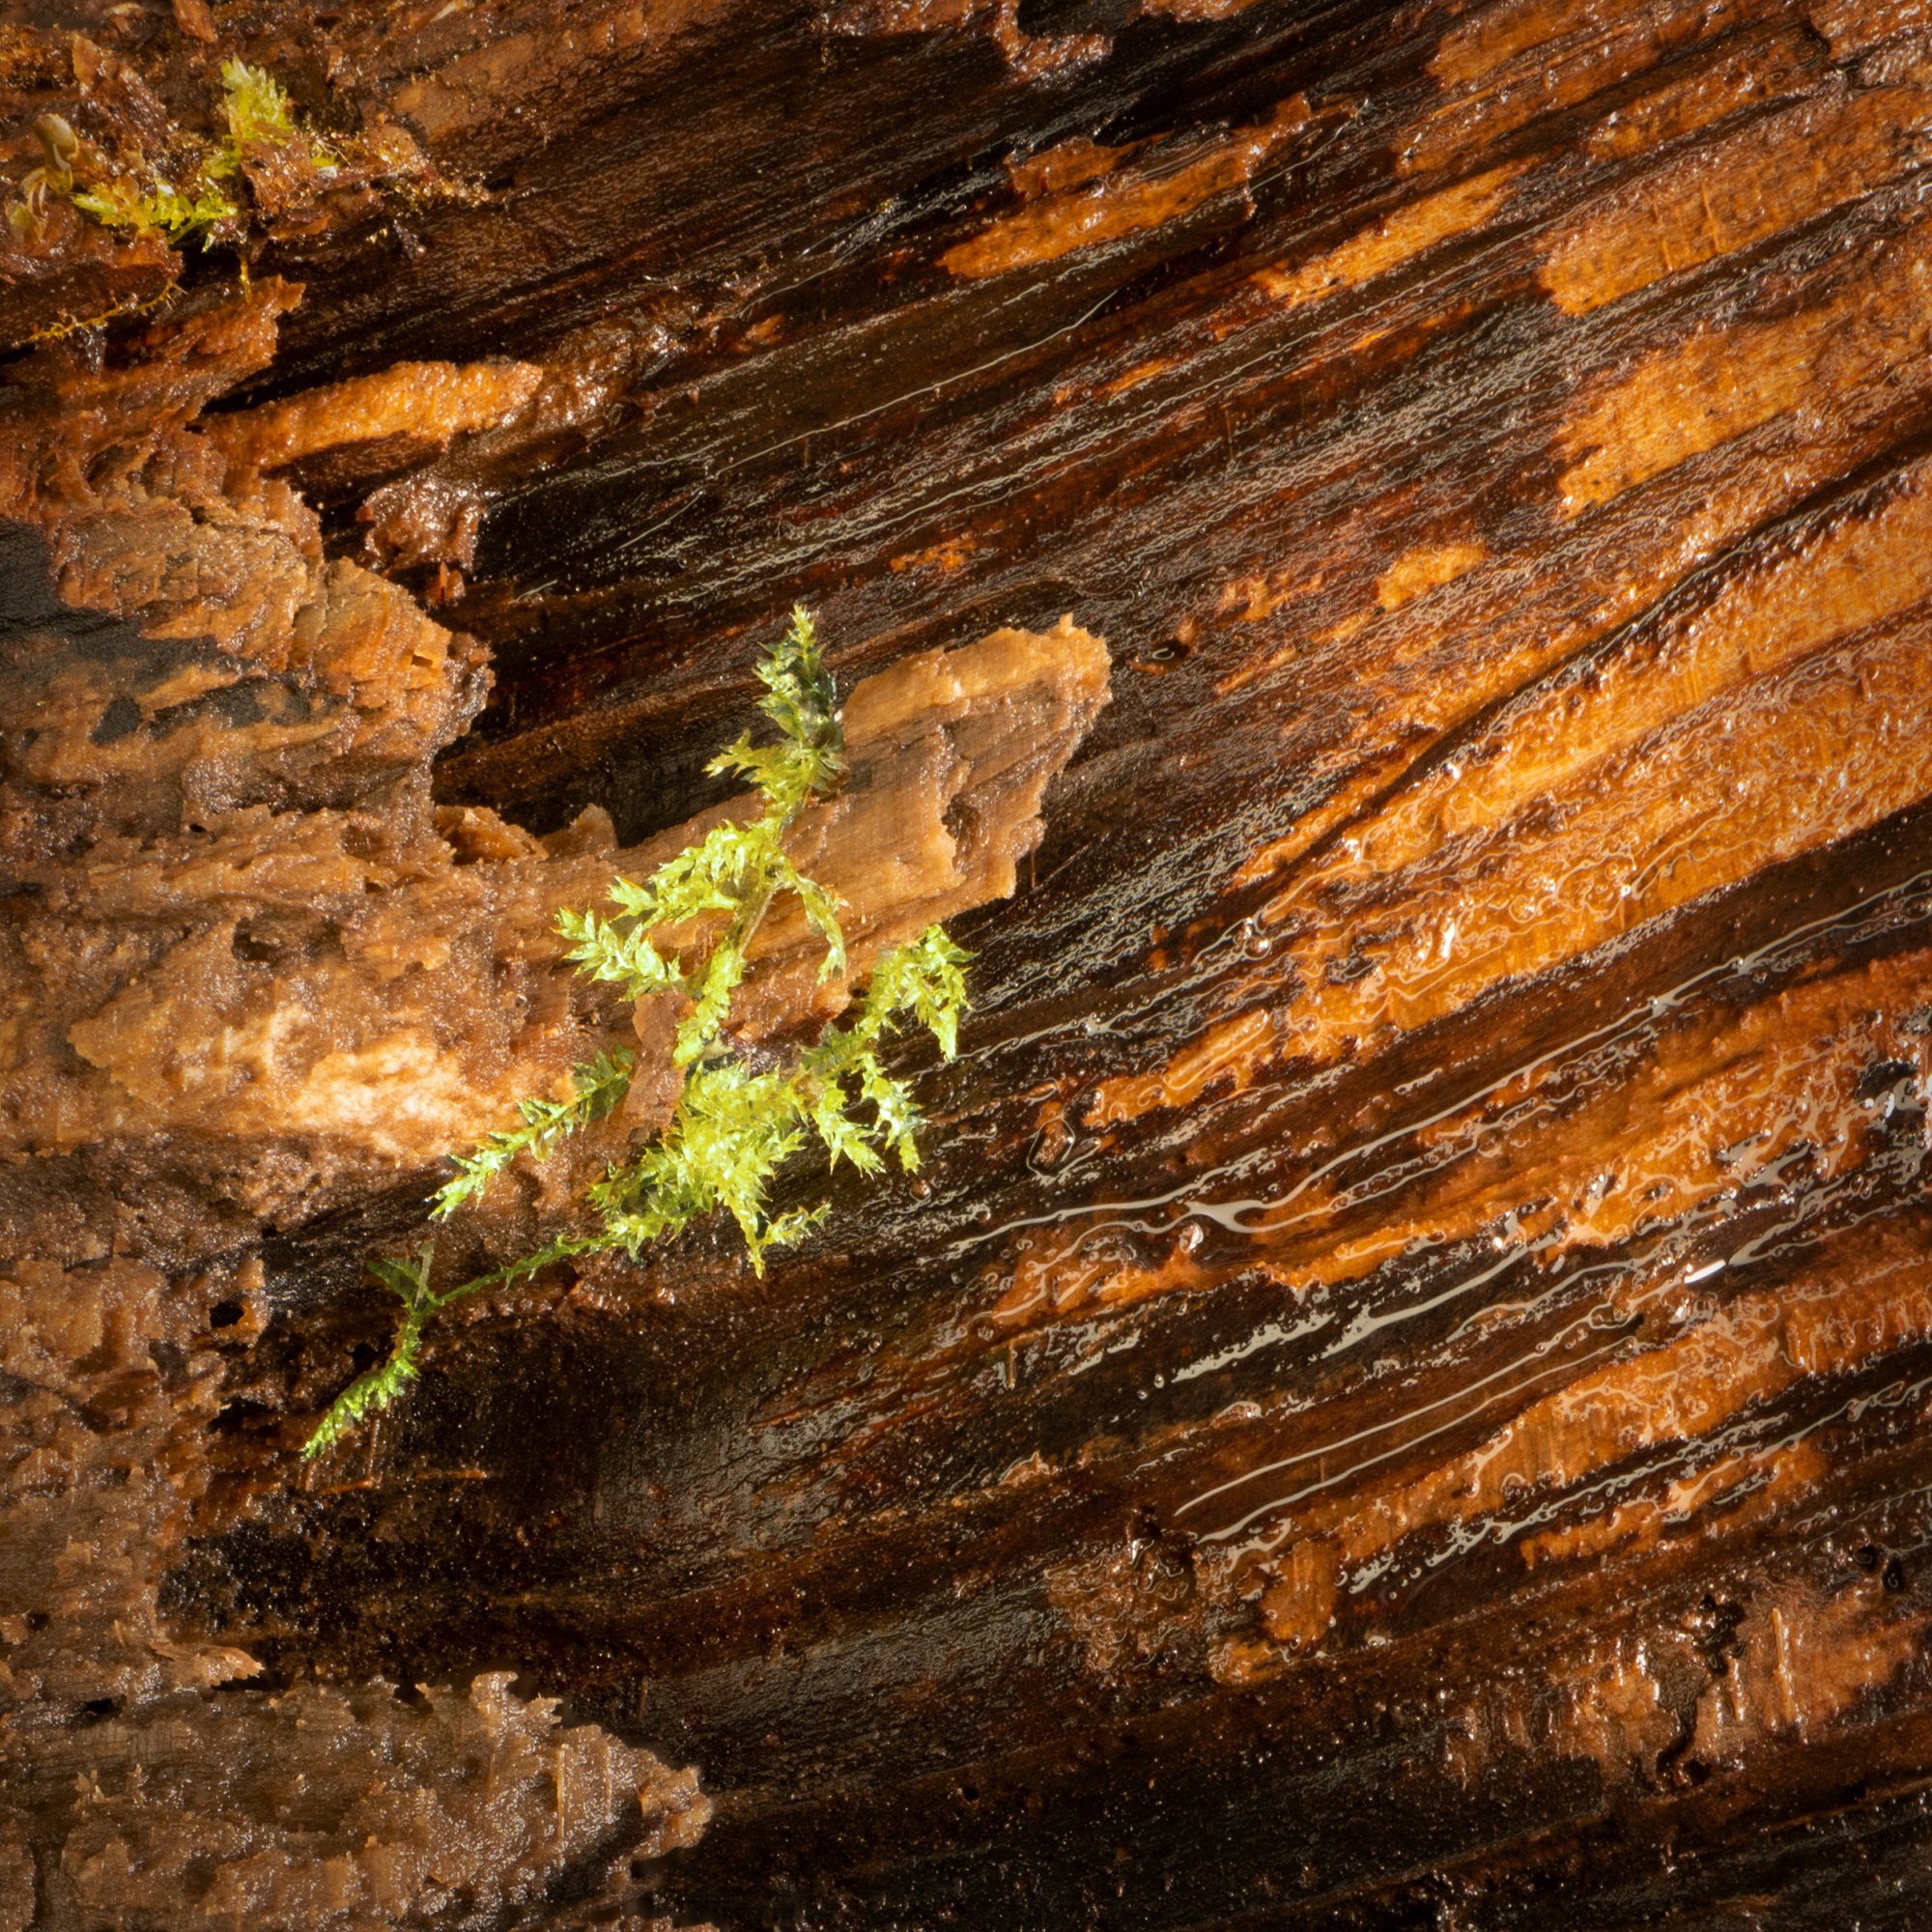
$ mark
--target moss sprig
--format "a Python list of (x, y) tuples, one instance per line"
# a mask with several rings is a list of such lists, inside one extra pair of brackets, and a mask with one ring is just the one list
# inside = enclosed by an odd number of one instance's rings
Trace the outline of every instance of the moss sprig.
[(574, 1094), (567, 1100), (529, 1098), (517, 1103), (523, 1125), (515, 1130), (492, 1132), (471, 1153), (449, 1156), (459, 1172), (436, 1195), (432, 1212), (443, 1219), (482, 1194), (490, 1179), (510, 1169), (521, 1155), (545, 1161), (566, 1135), (608, 1117), (628, 1092), (634, 1056), (622, 1046), (600, 1051), (593, 1062), (573, 1067)]
[[(204, 164), (205, 173), (221, 177), (239, 176), (247, 148), (253, 145), (282, 147), (304, 138), (298, 128), (289, 96), (271, 73), (231, 57), (220, 64), (223, 92), (221, 112), (228, 132)], [(332, 158), (311, 142), (306, 143), (319, 165), (332, 165)]]
[[(331, 146), (298, 117), (284, 87), (270, 71), (231, 56), (219, 64), (218, 137), (191, 149), (177, 142), (163, 161), (125, 149), (111, 156), (79, 136), (62, 114), (43, 113), (34, 126), (44, 158), (20, 181), (6, 213), (18, 240), (30, 243), (42, 235), (49, 195), (59, 195), (100, 227), (164, 240), (173, 247), (197, 237), (203, 249), (223, 242), (242, 249), (254, 230), (291, 213), (303, 218), (319, 198), (339, 190), (370, 187), (473, 202), (480, 191), (443, 176), (393, 123)], [(241, 262), (246, 285), (246, 252)]]
[(368, 1271), (401, 1300), (405, 1313), (384, 1360), (357, 1377), (336, 1397), (304, 1446), (304, 1457), (315, 1458), (355, 1429), (364, 1419), (386, 1409), (416, 1376), (423, 1322), (442, 1304), (430, 1289), (428, 1278), (434, 1256), (434, 1242), (425, 1242), (412, 1257), (379, 1259), (368, 1264)]
[(138, 234), (158, 234), (175, 245), (199, 233), (205, 247), (214, 226), (239, 214), (238, 207), (213, 184), (202, 180), (191, 195), (156, 175), (143, 184), (126, 177), (116, 177), (92, 189), (76, 190), (71, 197), (73, 205), (104, 227), (128, 229)]
[[(222, 98), (218, 110), (226, 131), (173, 178), (151, 166), (110, 165), (97, 153), (89, 153), (61, 115), (43, 115), (35, 126), (45, 159), (23, 183), (16, 228), (38, 228), (49, 190), (66, 195), (76, 209), (103, 227), (163, 237), (173, 246), (198, 235), (206, 248), (227, 223), (230, 232), (241, 224), (244, 209), (221, 185), (239, 180), (251, 151), (293, 150), (325, 177), (336, 168), (335, 157), (298, 127), (287, 93), (269, 71), (231, 57), (220, 64)], [(76, 175), (84, 167), (93, 178), (83, 183)]]
[[(782, 841), (804, 809), (843, 782), (844, 742), (835, 685), (823, 664), (811, 616), (801, 607), (757, 671), (766, 691), (759, 707), (779, 731), (776, 743), (756, 745), (748, 732), (710, 762), (709, 771), (749, 777), (763, 807), (750, 822), (725, 819), (639, 883), (617, 877), (607, 894), (612, 912), (564, 910), (555, 923), (577, 971), (636, 1000), (669, 995), (681, 1004), (670, 1057), (683, 1081), (668, 1124), (640, 1152), (611, 1164), (582, 1198), (594, 1224), (560, 1234), (534, 1253), (437, 1294), (428, 1287), (433, 1243), (411, 1260), (384, 1259), (370, 1267), (404, 1301), (405, 1315), (385, 1362), (354, 1380), (327, 1409), (302, 1452), (314, 1458), (392, 1401), (414, 1376), (424, 1321), (454, 1301), (487, 1287), (509, 1287), (557, 1261), (617, 1250), (632, 1260), (720, 1208), (732, 1215), (759, 1275), (768, 1250), (799, 1239), (830, 1211), (827, 1206), (770, 1213), (767, 1193), (781, 1167), (815, 1138), (833, 1170), (841, 1159), (870, 1177), (893, 1155), (906, 1171), (918, 1168), (919, 1110), (910, 1089), (885, 1066), (880, 1050), (904, 1022), (922, 1025), (951, 1060), (967, 1002), (966, 954), (938, 925), (879, 956), (847, 1025), (830, 1025), (781, 1065), (752, 1065), (731, 1047), (727, 1029), (754, 933), (778, 897), (794, 896), (824, 948), (820, 980), (844, 976), (848, 963), (836, 895), (798, 871)], [(546, 1160), (566, 1136), (611, 1115), (627, 1094), (635, 1065), (629, 1051), (612, 1046), (574, 1070), (571, 1097), (519, 1102), (520, 1127), (492, 1131), (469, 1152), (449, 1156), (456, 1174), (437, 1194), (432, 1212), (444, 1219), (482, 1198), (491, 1181), (524, 1159)]]

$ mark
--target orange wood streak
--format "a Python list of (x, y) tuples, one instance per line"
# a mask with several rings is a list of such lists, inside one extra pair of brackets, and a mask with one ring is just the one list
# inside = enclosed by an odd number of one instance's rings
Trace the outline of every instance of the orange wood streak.
[(1264, 159), (1306, 127), (1310, 118), (1306, 101), (1298, 96), (1282, 103), (1266, 123), (1245, 129), (1170, 173), (1134, 169), (1111, 170), (1092, 185), (1053, 193), (993, 223), (980, 234), (946, 250), (940, 264), (961, 279), (979, 279), (1055, 260), (1073, 251), (1151, 229), (1191, 213), (1218, 194), (1244, 185)]
[(1237, 1091), (1249, 1083), (1256, 1068), (1268, 1058), (1277, 1028), (1267, 1012), (1252, 1010), (1215, 1026), (1157, 1073), (1104, 1081), (1097, 1086), (1085, 1118), (1088, 1125), (1099, 1127), (1133, 1119), (1156, 1108), (1185, 1108), (1212, 1084), (1226, 1077)]
[(1528, 163), (1514, 162), (1490, 170), (1462, 183), (1396, 208), (1338, 246), (1293, 269), (1284, 264), (1256, 272), (1253, 282), (1268, 297), (1292, 307), (1313, 301), (1339, 290), (1358, 286), (1406, 264), (1446, 241), (1477, 231), (1504, 209)]
[(1023, 1251), (989, 1314), (1003, 1327), (1035, 1327), (1074, 1311), (1097, 1305), (1116, 1306), (1178, 1291), (1192, 1290), (1210, 1285), (1214, 1277), (1195, 1263), (1184, 1244), (1175, 1243), (1165, 1261), (1152, 1267), (1124, 1263), (1109, 1245), (1077, 1229), (1069, 1233), (1024, 1237), (1019, 1245)]
[(1681, 137), (1716, 124), (1741, 110), (1808, 89), (1826, 77), (1815, 38), (1802, 26), (1769, 41), (1757, 40), (1717, 57), (1608, 112), (1585, 137), (1584, 150), (1594, 158), (1633, 158), (1649, 155)]
[(1610, 197), (1559, 236), (1539, 272), (1543, 284), (1566, 313), (1583, 314), (1719, 256), (1742, 250), (1862, 195), (1923, 162), (1932, 116), (1932, 90), (1897, 86), (1860, 93), (1833, 92), (1760, 121), (1676, 158)]
[(1327, 802), (1299, 819), (1288, 835), (1257, 850), (1236, 873), (1231, 883), (1237, 887), (1253, 884), (1284, 871), (1326, 835), (1357, 816), (1383, 790), (1400, 778), (1409, 763), (1408, 756), (1399, 753), (1390, 754), (1339, 788)]
[(1430, 68), (1448, 97), (1405, 140), (1397, 160), (1405, 171), (1432, 170), (1466, 154), (1479, 152), (1542, 116), (1562, 111), (1651, 70), (1690, 48), (1784, 9), (1775, 0), (1603, 0), (1584, 8), (1568, 0), (1499, 0), (1448, 30)]
[(1918, 952), (1793, 988), (1734, 1017), (1720, 1010), (1667, 1036), (1638, 1074), (1565, 1112), (1537, 1104), (1534, 1086), (1508, 1089), (1418, 1135), (1421, 1148), (1435, 1151), (1435, 1179), (1415, 1185), (1393, 1211), (1373, 1179), (1361, 1194), (1329, 1187), (1253, 1218), (1249, 1250), (1211, 1265), (1197, 1258), (1184, 1226), (1161, 1264), (1127, 1262), (1106, 1236), (1079, 1226), (1033, 1237), (992, 1311), (1002, 1321), (1035, 1325), (1090, 1308), (1202, 1290), (1257, 1265), (1297, 1302), (1318, 1288), (1362, 1279), (1405, 1253), (1441, 1249), (1498, 1230), (1506, 1243), (1535, 1253), (1546, 1266), (1567, 1254), (1614, 1250), (1640, 1231), (1684, 1220), (1804, 1150), (1816, 1182), (1852, 1173), (1869, 1152), (1859, 1085), (1870, 1065), (1889, 1058), (1918, 1066), (1921, 1084), (1932, 1083), (1932, 1046), (1891, 1018), (1932, 999), (1932, 952)]
[(1831, 394), (1833, 409), (1845, 410), (1850, 393), (1932, 350), (1932, 231), (1922, 221), (1882, 252), (1873, 272), (1783, 319), (1704, 328), (1678, 347), (1652, 352), (1603, 391), (1565, 426), (1557, 447), (1571, 463), (1558, 483), (1564, 511), (1574, 517), (1788, 412)]
[(208, 418), (201, 429), (242, 470), (269, 469), (327, 450), (394, 438), (440, 447), (457, 435), (496, 426), (531, 400), (543, 381), (542, 367), (526, 361), (491, 360), (460, 364), (444, 361), (400, 363), (375, 374), (353, 378), (254, 409)]
[(1774, 1514), (1816, 1486), (1831, 1467), (1830, 1461), (1815, 1443), (1800, 1442), (1784, 1450), (1726, 1454), (1705, 1466), (1671, 1480), (1660, 1494), (1637, 1497), (1576, 1523), (1525, 1538), (1517, 1546), (1526, 1567), (1593, 1557), (1619, 1546), (1641, 1551), (1655, 1548), (1670, 1534), (1698, 1517), (1704, 1529), (1731, 1533)]
[(1395, 611), (1435, 589), (1457, 581), (1478, 567), (1490, 554), (1481, 541), (1462, 541), (1419, 548), (1404, 554), (1377, 581), (1377, 602), (1383, 611)]

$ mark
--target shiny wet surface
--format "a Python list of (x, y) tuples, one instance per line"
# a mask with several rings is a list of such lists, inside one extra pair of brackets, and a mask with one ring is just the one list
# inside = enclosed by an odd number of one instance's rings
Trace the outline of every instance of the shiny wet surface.
[[(1254, 8), (1199, 23), (1140, 17), (1094, 67), (1025, 85), (969, 32), (822, 43), (800, 22), (725, 22), (674, 110), (640, 99), (553, 157), (507, 156), (522, 201), (558, 210), (548, 283), (476, 213), (401, 280), (321, 263), (277, 383), (316, 375), (331, 353), (559, 353), (566, 325), (648, 314), (666, 334), (583, 446), (497, 493), (460, 619), (497, 651), (497, 693), (441, 784), (547, 830), (597, 798), (637, 837), (709, 802), (695, 764), (737, 717), (746, 627), (805, 597), (851, 677), (916, 648), (1070, 612), (1113, 646), (1116, 700), (1057, 789), (1015, 898), (965, 920), (979, 1007), (954, 1067), (910, 1060), (935, 1124), (921, 1187), (835, 1188), (825, 1234), (755, 1282), (727, 1237), (694, 1236), (617, 1293), (466, 1333), (355, 1465), (278, 1496), (176, 1569), (173, 1607), (289, 1671), (438, 1677), (498, 1666), (703, 1776), (718, 1821), (656, 1879), (661, 1909), (727, 1925), (1909, 1926), (1923, 1917), (1932, 1322), (1925, 1107), (1932, 1072), (1932, 685), (1920, 149), (1932, 58), (1850, 7), (1511, 4), (1479, 10)], [(290, 1235), (271, 1276), (294, 1348), (322, 1283), (349, 1293), (360, 1222)], [(1117, 151), (1101, 174), (1055, 187), (1004, 163), (1081, 138)], [(814, 143), (796, 182), (771, 183), (779, 102)]]

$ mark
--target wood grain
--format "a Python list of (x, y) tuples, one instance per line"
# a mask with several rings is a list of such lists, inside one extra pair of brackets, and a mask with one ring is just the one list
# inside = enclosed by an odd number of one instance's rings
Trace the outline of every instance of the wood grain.
[[(925, 649), (1066, 614), (1112, 647), (1115, 698), (1045, 799), (1046, 835), (1008, 899), (965, 918), (977, 1006), (955, 1065), (907, 1059), (936, 1125), (919, 1185), (845, 1186), (821, 1236), (757, 1281), (722, 1233), (476, 1321), (436, 1350), (411, 1407), (328, 1476), (300, 1479), (286, 1453), (302, 1403), (381, 1321), (355, 1272), (414, 1208), (377, 1195), (224, 1236), (261, 1262), (261, 1331), (228, 1358), (227, 1406), (204, 1422), (209, 1491), (167, 1544), (167, 1628), (295, 1680), (458, 1684), (495, 1668), (702, 1781), (715, 1817), (668, 1860), (581, 1859), (527, 1923), (616, 1922), (620, 1908), (727, 1927), (1917, 1927), (1929, 1911), (1932, 1094), (1932, 367), (1923, 9), (1759, 0), (1143, 7), (1047, 0), (1037, 6), (598, 8), (553, 33), (526, 7), (331, 15), (311, 67), (291, 49), (301, 7), (262, 8), (243, 45), (407, 124), (440, 165), (491, 190), (277, 244), (257, 266), (306, 285), (274, 360), (235, 391), (253, 423), (403, 362), (529, 364), (539, 384), (493, 426), (306, 477), (327, 554), (385, 568), (492, 653), (491, 701), (437, 767), (438, 797), (555, 835), (595, 804), (636, 843), (714, 802), (699, 766), (748, 711), (751, 642), (802, 598), (848, 683)], [(129, 52), (178, 114), (213, 50), (156, 29)], [(60, 89), (11, 81), (26, 119)]]

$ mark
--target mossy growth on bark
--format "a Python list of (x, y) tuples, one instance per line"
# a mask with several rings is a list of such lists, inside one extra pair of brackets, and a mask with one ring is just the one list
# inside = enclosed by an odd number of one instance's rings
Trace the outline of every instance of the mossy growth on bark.
[[(682, 1084), (669, 1122), (638, 1155), (611, 1166), (582, 1200), (585, 1223), (510, 1264), (439, 1293), (430, 1286), (435, 1245), (371, 1263), (371, 1272), (402, 1301), (403, 1315), (385, 1360), (357, 1378), (331, 1403), (303, 1449), (312, 1458), (391, 1404), (416, 1375), (424, 1326), (439, 1310), (484, 1288), (507, 1286), (555, 1262), (617, 1249), (637, 1261), (648, 1247), (720, 1208), (732, 1215), (760, 1275), (766, 1250), (797, 1240), (828, 1213), (826, 1206), (769, 1213), (766, 1196), (779, 1168), (815, 1137), (833, 1168), (841, 1158), (869, 1177), (893, 1154), (907, 1171), (919, 1166), (916, 1100), (879, 1056), (887, 1037), (908, 1019), (925, 1028), (950, 1060), (966, 1005), (965, 953), (939, 925), (880, 955), (848, 1024), (829, 1026), (779, 1066), (752, 1065), (730, 1044), (728, 1026), (753, 938), (775, 900), (792, 895), (824, 947), (821, 980), (843, 975), (847, 963), (837, 896), (795, 867), (783, 838), (808, 804), (836, 792), (844, 776), (842, 728), (834, 683), (823, 664), (810, 612), (797, 608), (785, 635), (759, 665), (763, 713), (779, 729), (776, 743), (760, 746), (745, 733), (707, 767), (750, 778), (763, 808), (753, 819), (722, 821), (640, 884), (619, 877), (609, 888), (613, 913), (563, 910), (555, 922), (579, 973), (618, 985), (630, 1000), (668, 996), (680, 1004), (670, 1057)], [(521, 1160), (546, 1160), (565, 1137), (611, 1115), (627, 1094), (636, 1064), (630, 1049), (613, 1044), (574, 1069), (572, 1096), (522, 1100), (519, 1126), (490, 1132), (469, 1151), (449, 1156), (456, 1172), (434, 1198), (439, 1220), (458, 1213)], [(701, 935), (678, 947), (664, 938), (671, 932)]]
[(395, 194), (477, 201), (479, 190), (445, 176), (431, 163), (405, 130), (391, 123), (327, 140), (298, 115), (282, 84), (266, 70), (232, 57), (221, 61), (213, 139), (172, 126), (160, 153), (125, 141), (104, 146), (79, 132), (63, 113), (43, 112), (33, 125), (43, 158), (18, 181), (5, 213), (18, 240), (33, 242), (43, 231), (50, 198), (58, 195), (96, 225), (133, 238), (158, 238), (174, 248), (196, 239), (204, 250), (220, 243), (235, 247), (245, 286), (250, 251), (287, 223), (300, 233), (315, 226), (333, 197), (342, 215), (365, 214)]

